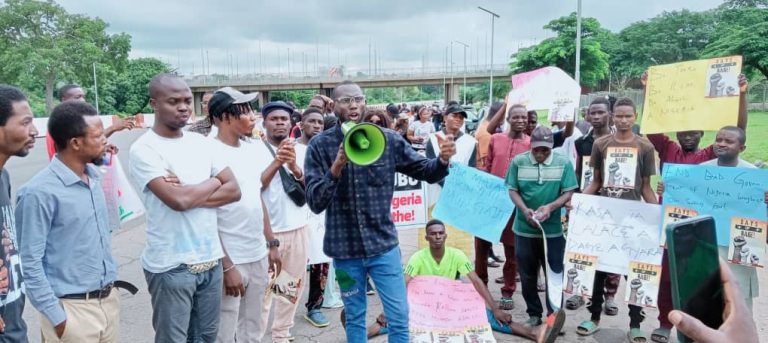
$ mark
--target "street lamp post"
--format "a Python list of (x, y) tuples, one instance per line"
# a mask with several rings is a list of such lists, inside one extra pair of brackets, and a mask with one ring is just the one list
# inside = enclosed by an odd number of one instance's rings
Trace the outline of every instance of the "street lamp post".
[(492, 31), (491, 40), (490, 64), (490, 78), (489, 97), (488, 106), (490, 106), (492, 102), (493, 94), (493, 61), (494, 39), (494, 30), (495, 18), (499, 18), (499, 15), (489, 10), (482, 7), (478, 6), (478, 10), (479, 9), (490, 14), (491, 16)]
[(467, 44), (460, 41), (454, 41), (455, 43), (460, 44), (464, 47), (464, 65), (463, 86), (462, 86), (464, 90), (463, 99), (463, 105), (466, 105), (466, 90), (467, 92), (466, 86), (467, 66), (467, 58), (466, 60), (467, 54), (467, 50), (470, 46)]

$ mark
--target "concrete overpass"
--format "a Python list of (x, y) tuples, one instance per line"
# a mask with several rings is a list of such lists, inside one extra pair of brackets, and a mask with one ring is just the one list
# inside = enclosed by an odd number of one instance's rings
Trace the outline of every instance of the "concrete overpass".
[(262, 105), (270, 98), (269, 93), (273, 91), (306, 90), (316, 90), (320, 94), (330, 95), (335, 85), (344, 80), (351, 80), (357, 83), (363, 88), (376, 88), (433, 85), (443, 85), (448, 100), (459, 100), (459, 89), (464, 83), (466, 77), (466, 84), (474, 84), (488, 81), (492, 74), (495, 82), (510, 82), (508, 65), (496, 65), (489, 69), (485, 66), (478, 66), (468, 67), (466, 74), (463, 69), (451, 72), (442, 68), (432, 70), (414, 69), (382, 70), (372, 75), (360, 72), (354, 73), (348, 72), (344, 75), (309, 75), (297, 73), (291, 74), (237, 75), (230, 77), (220, 76), (197, 76), (187, 79), (188, 84), (194, 93), (196, 113), (200, 113), (199, 103), (202, 96), (206, 91), (212, 91), (221, 87), (230, 86), (244, 92), (259, 92)]

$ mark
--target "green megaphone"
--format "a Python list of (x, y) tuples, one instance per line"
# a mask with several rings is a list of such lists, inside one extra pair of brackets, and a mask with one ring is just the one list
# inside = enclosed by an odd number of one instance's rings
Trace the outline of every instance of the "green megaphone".
[(343, 143), (345, 152), (349, 161), (355, 164), (363, 166), (373, 164), (383, 155), (386, 144), (386, 137), (380, 127), (376, 125), (368, 123), (362, 123), (358, 124), (350, 121), (341, 125), (342, 131), (344, 135)]

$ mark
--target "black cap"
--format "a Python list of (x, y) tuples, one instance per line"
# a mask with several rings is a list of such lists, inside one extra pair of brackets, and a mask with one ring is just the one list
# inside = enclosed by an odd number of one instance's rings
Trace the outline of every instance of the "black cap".
[(447, 115), (455, 113), (461, 113), (465, 119), (466, 118), (469, 117), (468, 116), (466, 112), (460, 105), (456, 104), (451, 104), (446, 108), (444, 113)]
[(551, 149), (554, 147), (554, 137), (552, 132), (549, 128), (542, 126), (537, 126), (533, 131), (531, 135), (531, 148), (543, 147), (547, 147)]
[(251, 93), (245, 94), (231, 87), (224, 87), (215, 91), (209, 102), (208, 107), (209, 114), (221, 114), (232, 104), (238, 104), (249, 103), (255, 100), (259, 93)]
[(274, 101), (268, 103), (263, 107), (261, 112), (263, 117), (265, 118), (272, 112), (276, 110), (283, 110), (288, 113), (289, 116), (293, 114), (294, 108), (289, 105), (285, 102), (281, 101)]

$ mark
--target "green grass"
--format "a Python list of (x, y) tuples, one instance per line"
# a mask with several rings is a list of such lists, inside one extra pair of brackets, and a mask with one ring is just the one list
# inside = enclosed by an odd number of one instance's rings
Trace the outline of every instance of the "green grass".
[[(741, 158), (751, 163), (758, 161), (762, 161), (768, 164), (768, 112), (749, 112), (747, 132), (747, 149), (741, 154)], [(705, 147), (710, 144), (714, 143), (716, 131), (707, 131), (701, 141), (701, 146)], [(549, 123), (547, 116), (547, 111), (538, 111), (540, 123)], [(666, 133), (672, 139), (676, 141), (675, 132)]]
[[(740, 157), (744, 160), (753, 164), (757, 161), (762, 161), (768, 165), (768, 112), (755, 112), (748, 113), (747, 140), (747, 147)], [(704, 136), (701, 141), (701, 147), (705, 147), (715, 142), (716, 131), (706, 131)], [(547, 115), (547, 111), (537, 111), (539, 115), (539, 123), (549, 124)], [(660, 175), (654, 175), (651, 179), (651, 184), (653, 188), (661, 178)], [(666, 133), (671, 139), (676, 140), (676, 136), (674, 132)], [(768, 168), (764, 166), (761, 168)]]

